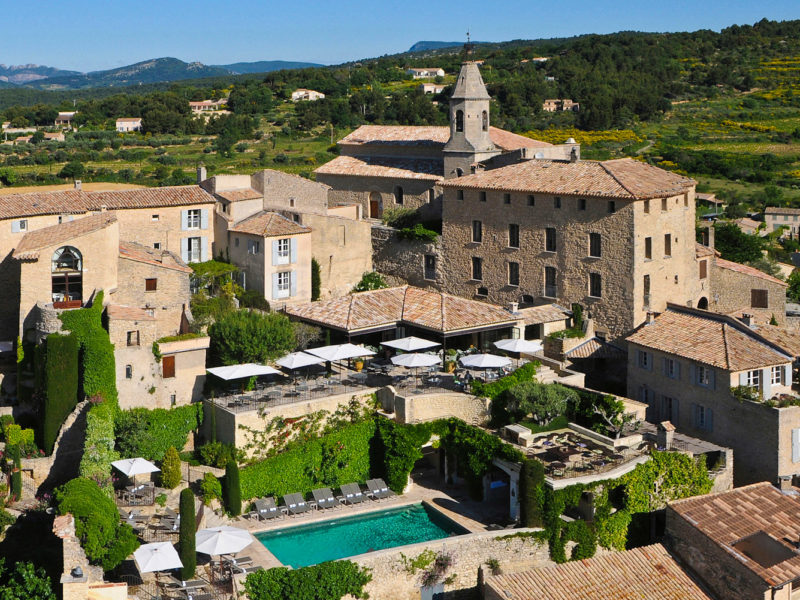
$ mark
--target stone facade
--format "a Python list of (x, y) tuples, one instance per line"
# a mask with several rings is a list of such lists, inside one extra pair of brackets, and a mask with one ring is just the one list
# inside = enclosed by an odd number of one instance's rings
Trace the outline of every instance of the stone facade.
[[(489, 417), (488, 400), (467, 394), (455, 392), (438, 392), (418, 394), (408, 396), (394, 395), (392, 404), (396, 420), (402, 423), (417, 423), (452, 417), (456, 417), (470, 424), (479, 425), (485, 424)], [(382, 406), (387, 406), (385, 396), (382, 400)]]
[(739, 315), (743, 313), (752, 314), (758, 323), (768, 323), (773, 316), (778, 324), (784, 327), (787, 323), (786, 316), (786, 284), (770, 276), (761, 276), (759, 271), (755, 274), (729, 268), (725, 265), (735, 265), (735, 268), (740, 269), (739, 265), (718, 259), (712, 259), (710, 274), (710, 292), (708, 299), (708, 308), (716, 312)]
[(442, 273), (440, 267), (441, 245), (441, 238), (435, 243), (429, 243), (416, 240), (404, 240), (399, 238), (397, 230), (389, 227), (375, 226), (372, 229), (372, 258), (374, 270), (384, 275), (390, 276), (396, 281), (423, 288), (428, 287), (437, 287), (442, 278)]
[(421, 178), (394, 178), (359, 176), (317, 173), (317, 180), (330, 186), (329, 199), (332, 204), (348, 203), (358, 203), (362, 208), (363, 214), (373, 219), (380, 219), (385, 212), (393, 209), (404, 208), (417, 210), (430, 204), (433, 210), (441, 204), (441, 189), (435, 184), (439, 177)]

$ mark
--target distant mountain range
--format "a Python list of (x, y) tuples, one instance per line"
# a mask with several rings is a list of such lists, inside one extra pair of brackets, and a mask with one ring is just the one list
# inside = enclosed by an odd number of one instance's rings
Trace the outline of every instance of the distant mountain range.
[[(418, 41), (410, 47), (408, 53), (435, 50), (445, 48), (464, 46), (465, 41), (457, 42), (431, 41)], [(485, 44), (488, 42), (471, 42), (474, 44)]]
[(85, 73), (63, 70), (52, 67), (36, 65), (0, 66), (0, 87), (6, 88), (18, 86), (46, 90), (61, 90), (124, 86), (243, 74), (267, 72), (276, 70), (323, 66), (315, 63), (284, 61), (271, 61), (245, 62), (226, 65), (208, 65), (198, 62), (187, 63), (176, 58), (167, 57), (153, 59), (114, 69)]

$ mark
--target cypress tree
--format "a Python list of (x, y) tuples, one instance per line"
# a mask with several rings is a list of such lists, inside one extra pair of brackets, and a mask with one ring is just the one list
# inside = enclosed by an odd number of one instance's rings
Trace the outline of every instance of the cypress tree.
[(312, 258), (311, 263), (311, 300), (315, 301), (319, 300), (321, 291), (321, 279), (320, 266), (318, 262), (315, 258)]
[(226, 464), (225, 483), (225, 503), (227, 511), (233, 516), (237, 516), (241, 514), (241, 507), (242, 507), (239, 469), (235, 460), (231, 460)]
[(528, 459), (523, 462), (520, 474), (519, 487), (520, 517), (521, 524), (525, 527), (542, 527), (543, 519), (542, 511), (543, 499), (544, 471), (542, 463), (535, 459)]
[(163, 486), (169, 489), (173, 489), (179, 485), (181, 480), (181, 464), (179, 455), (177, 451), (174, 447), (170, 446), (166, 451), (161, 470), (161, 478)]
[(181, 491), (179, 509), (180, 518), (179, 539), (179, 552), (181, 561), (183, 565), (180, 577), (184, 580), (188, 580), (194, 577), (196, 568), (195, 529), (194, 495), (190, 487)]

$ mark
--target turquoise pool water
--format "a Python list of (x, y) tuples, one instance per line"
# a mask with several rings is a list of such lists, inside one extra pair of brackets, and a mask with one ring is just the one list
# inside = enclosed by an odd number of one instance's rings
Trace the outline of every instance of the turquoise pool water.
[(255, 536), (282, 564), (298, 568), (378, 550), (444, 538), (468, 532), (433, 509), (421, 504), (416, 504), (362, 515), (331, 519), (327, 521), (255, 534)]

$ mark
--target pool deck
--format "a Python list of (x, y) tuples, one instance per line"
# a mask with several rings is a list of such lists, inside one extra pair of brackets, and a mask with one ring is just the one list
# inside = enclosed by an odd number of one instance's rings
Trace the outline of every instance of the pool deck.
[[(260, 521), (242, 516), (228, 523), (234, 526), (247, 529), (251, 534), (287, 528), (295, 526), (321, 522), (332, 519), (372, 513), (398, 507), (425, 502), (444, 515), (471, 533), (486, 532), (488, 526), (466, 515), (465, 512), (475, 513), (475, 509), (479, 509), (481, 503), (469, 501), (463, 504), (464, 499), (455, 497), (441, 490), (426, 487), (422, 482), (415, 482), (406, 493), (391, 498), (378, 501), (367, 500), (361, 504), (352, 506), (342, 506), (325, 510), (314, 510), (301, 516), (279, 518), (271, 521)], [(253, 560), (253, 564), (266, 569), (283, 566), (281, 562), (262, 544), (256, 541), (239, 554), (250, 556)], [(467, 508), (472, 510), (456, 512), (442, 505)]]

